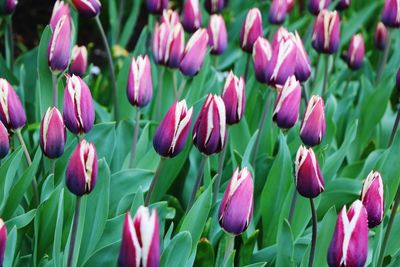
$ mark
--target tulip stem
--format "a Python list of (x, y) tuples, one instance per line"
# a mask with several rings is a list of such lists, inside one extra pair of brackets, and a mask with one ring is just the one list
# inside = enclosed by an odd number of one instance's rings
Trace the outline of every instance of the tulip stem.
[(375, 84), (378, 84), (380, 81), (382, 77), (387, 61), (389, 53), (390, 47), (390, 34), (389, 36), (390, 31), (388, 29), (388, 38), (389, 40), (386, 45), (384, 50), (383, 55), (381, 58), (380, 63), (379, 63), (376, 77)]
[(67, 266), (70, 267), (74, 266), (73, 265), (73, 261), (75, 246), (76, 236), (78, 227), (80, 212), (81, 201), (81, 197), (77, 196), (76, 201), (75, 211), (74, 216), (72, 228), (70, 243), (69, 250), (68, 258), (68, 262)]
[(140, 126), (140, 109), (138, 108), (136, 108), (136, 117), (134, 131), (132, 143), (131, 152), (131, 156), (129, 164), (129, 168), (131, 168), (133, 165), (135, 159), (136, 153), (137, 144), (139, 132)]
[(213, 200), (212, 204), (214, 205), (216, 203), (220, 187), (221, 179), (222, 179), (222, 175), (224, 164), (225, 159), (227, 150), (227, 148), (229, 145), (228, 141), (229, 139), (229, 133), (230, 132), (226, 131), (226, 142), (219, 159), (218, 170), (217, 177), (214, 186)]
[(52, 84), (53, 94), (52, 99), (53, 107), (58, 107), (58, 79), (56, 74), (54, 73), (52, 73)]
[(148, 191), (146, 197), (144, 205), (145, 206), (147, 207), (150, 203), (152, 194), (155, 188), (155, 186), (157, 182), (161, 172), (163, 166), (165, 161), (165, 158), (163, 157), (162, 156), (159, 162), (158, 166), (155, 173)]
[(295, 187), (291, 202), (291, 204), (288, 217), (288, 221), (291, 225), (292, 222), (295, 209), (297, 200), (297, 191)]
[(183, 93), (183, 91), (185, 88), (186, 83), (186, 79), (184, 79), (181, 83), (178, 90), (178, 99), (180, 98)]
[(117, 35), (116, 37), (118, 41), (119, 39), (122, 27), (122, 22), (125, 9), (125, 0), (120, 0), (119, 12), (118, 17), (118, 27)]
[(228, 261), (233, 252), (234, 248), (235, 236), (227, 233), (226, 236), (226, 244), (225, 249), (224, 262), (224, 266), (228, 266)]
[(186, 212), (188, 212), (191, 208), (193, 205), (195, 200), (196, 194), (200, 186), (204, 172), (205, 165), (207, 161), (208, 157), (207, 155), (203, 155), (202, 161), (201, 161), (197, 176), (195, 182), (191, 196), (188, 204)]
[(326, 59), (325, 63), (324, 76), (323, 85), (322, 90), (321, 97), (324, 97), (328, 81), (329, 75), (329, 56), (327, 56)]
[(51, 162), (52, 168), (51, 172), (52, 171), (53, 176), (55, 176), (56, 161), (56, 159), (52, 159)]
[(101, 23), (99, 16), (96, 16), (95, 19), (101, 35), (102, 37), (107, 56), (109, 66), (110, 70), (110, 75), (112, 87), (112, 95), (114, 107), (114, 118), (117, 123), (119, 120), (119, 109), (117, 97), (117, 90), (115, 74), (114, 68), (111, 51), (108, 43), (107, 38)]
[(393, 126), (392, 130), (388, 144), (388, 147), (390, 147), (393, 141), (397, 131), (400, 119), (400, 105), (399, 105), (397, 114), (394, 125)]
[(160, 118), (161, 114), (161, 103), (162, 99), (163, 81), (165, 69), (162, 67), (160, 67), (159, 71), (158, 88), (156, 104), (156, 120), (158, 120)]
[(178, 101), (179, 97), (178, 87), (177, 82), (177, 76), (176, 78), (177, 72), (175, 71), (173, 71), (173, 82), (174, 96), (176, 101)]
[(14, 40), (12, 22), (12, 16), (8, 16), (8, 18), (6, 18), (6, 32), (5, 30), (6, 38), (6, 49), (7, 65), (9, 69), (12, 73), (13, 69), (14, 57)]
[(312, 198), (310, 198), (310, 203), (312, 215), (312, 235), (311, 248), (310, 253), (309, 262), (308, 266), (311, 267), (313, 266), (314, 257), (315, 253), (316, 242), (317, 234), (317, 217), (314, 202)]
[(247, 81), (249, 68), (251, 55), (249, 52), (247, 55), (245, 70), (244, 75), (244, 79), (246, 83)]

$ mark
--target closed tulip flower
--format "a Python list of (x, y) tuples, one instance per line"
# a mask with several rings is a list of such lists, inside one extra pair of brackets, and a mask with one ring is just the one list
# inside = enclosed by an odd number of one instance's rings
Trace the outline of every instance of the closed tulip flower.
[(70, 17), (64, 14), (58, 21), (52, 33), (50, 41), (48, 47), (48, 65), (52, 72), (56, 73), (63, 72), (68, 66), (70, 57), (71, 37), (71, 24)]
[(51, 18), (49, 24), (52, 30), (54, 31), (56, 27), (57, 23), (62, 16), (65, 15), (68, 17), (70, 17), (70, 11), (68, 3), (65, 2), (61, 0), (57, 0), (54, 5)]
[(269, 78), (267, 77), (266, 70), (268, 66), (270, 63), (272, 56), (272, 48), (268, 40), (262, 37), (259, 37), (255, 43), (253, 49), (253, 60), (255, 75), (257, 80), (262, 83), (267, 83), (269, 82)]
[(284, 39), (286, 40), (294, 37), (284, 26), (280, 26), (276, 32), (275, 33), (273, 37), (272, 44), (271, 42), (272, 47), (274, 47), (278, 46), (280, 42)]
[(252, 8), (254, 9), (250, 9), (243, 24), (240, 35), (240, 45), (243, 50), (249, 53), (253, 52), (253, 46), (256, 41), (258, 37), (263, 36), (263, 32), (261, 12), (258, 8)]
[(328, 251), (327, 259), (329, 267), (354, 266), (364, 266), (368, 253), (368, 233), (367, 212), (360, 200), (356, 200), (351, 206), (346, 215), (346, 206), (344, 206), (338, 215), (334, 232)]
[(286, 17), (288, 10), (288, 4), (287, 0), (272, 0), (271, 7), (270, 7), (268, 19), (271, 24), (282, 24)]
[(350, 6), (351, 0), (340, 0), (337, 5), (336, 8), (336, 9), (341, 11), (346, 9)]
[(86, 17), (91, 18), (95, 17), (100, 13), (101, 5), (100, 1), (98, 0), (72, 0), (72, 2), (75, 7), (78, 11), (79, 13)]
[(179, 154), (184, 148), (186, 143), (190, 128), (192, 120), (193, 108), (188, 109), (185, 100), (179, 102), (175, 102), (164, 117), (156, 131), (153, 141), (153, 145), (158, 154), (164, 157), (168, 157), (172, 158)]
[(310, 12), (312, 14), (316, 16), (317, 15), (323, 10), (328, 8), (330, 3), (330, 0), (309, 0), (308, 5), (308, 9)]
[(365, 50), (363, 38), (361, 34), (356, 34), (358, 35), (354, 35), (351, 39), (349, 48), (347, 54), (347, 61), (348, 65), (351, 69), (355, 70), (359, 69), (362, 65), (364, 60)]
[(170, 9), (165, 9), (164, 11), (163, 9), (162, 15), (160, 19), (160, 23), (166, 23), (170, 25), (175, 25), (181, 22), (180, 21), (180, 20), (178, 12), (174, 10)]
[(199, 29), (191, 36), (185, 48), (180, 65), (180, 70), (184, 75), (192, 77), (198, 73), (204, 61), (204, 58), (207, 51), (207, 46), (209, 38), (206, 29)]
[(129, 102), (133, 105), (139, 107), (143, 107), (147, 105), (151, 99), (152, 95), (152, 86), (151, 69), (150, 62), (147, 55), (145, 56), (138, 56), (136, 60), (132, 58), (128, 79), (127, 86), (127, 94)]
[(196, 121), (194, 125), (193, 134), (193, 142), (196, 147), (204, 154), (209, 155), (220, 152), (225, 145), (226, 139), (226, 115), (225, 106), (222, 98), (216, 95), (209, 94), (206, 99), (203, 105)]
[(65, 89), (64, 98), (64, 110), (63, 114), (64, 122), (67, 128), (74, 134), (88, 133), (92, 129), (94, 122), (95, 118), (95, 114), (94, 105), (91, 93), (85, 82), (81, 78), (74, 75), (67, 78), (67, 84)]
[(0, 122), (0, 159), (3, 159), (9, 152), (10, 146), (8, 130), (7, 129), (1, 121)]
[(72, 155), (69, 161), (66, 171), (66, 184), (69, 191), (77, 196), (81, 196), (85, 194), (88, 194), (95, 188), (98, 171), (98, 160), (96, 150), (94, 144), (90, 143), (83, 139), (78, 145)]
[(72, 51), (71, 63), (69, 68), (69, 72), (72, 76), (72, 74), (82, 77), (85, 75), (87, 68), (87, 50), (85, 46), (79, 46), (75, 45)]
[(368, 217), (368, 224), (370, 228), (372, 228), (378, 225), (382, 222), (384, 215), (384, 191), (382, 179), (380, 173), (375, 171), (371, 171), (368, 176), (364, 182), (362, 189), (361, 196), (361, 200), (363, 204), (366, 209)]
[(287, 4), (287, 11), (288, 13), (291, 12), (291, 11), (293, 8), (295, 4), (295, 0), (286, 0)]
[(245, 231), (251, 222), (253, 210), (253, 180), (250, 172), (249, 172), (246, 167), (239, 171), (237, 167), (227, 187), (220, 205), (218, 216), (220, 225), (225, 231), (234, 235), (239, 235)]
[(18, 3), (18, 1), (16, 0), (0, 0), (0, 15), (8, 15), (12, 14), (15, 10)]
[(0, 266), (3, 266), (3, 263), (5, 251), (7, 240), (7, 230), (3, 220), (1, 218), (0, 221)]
[(238, 78), (238, 77), (234, 75), (231, 70), (226, 80), (223, 91), (222, 96), (225, 105), (226, 111), (226, 120), (227, 124), (231, 125), (239, 123), (244, 114), (246, 97), (245, 92), (245, 82), (242, 77)]
[(297, 49), (296, 56), (295, 76), (300, 82), (304, 82), (307, 81), (311, 74), (311, 65), (309, 57), (304, 47), (302, 40), (297, 31), (295, 33), (295, 44)]
[(374, 38), (375, 43), (375, 47), (380, 50), (384, 50), (387, 44), (388, 40), (388, 31), (385, 25), (381, 22), (380, 21), (377, 25)]
[(187, 32), (192, 33), (199, 29), (201, 26), (202, 20), (202, 16), (200, 7), (199, 0), (186, 0), (186, 1), (183, 8), (182, 19), (182, 23), (183, 27)]
[(208, 26), (207, 31), (209, 38), (209, 42), (208, 44), (211, 48), (211, 54), (218, 55), (219, 55), (223, 54), (226, 49), (227, 45), (227, 31), (226, 27), (225, 22), (222, 16), (214, 14), (210, 16), (210, 18)]
[(167, 8), (168, 6), (168, 0), (146, 0), (146, 5), (149, 12), (153, 14), (162, 14), (163, 10)]
[(205, 0), (205, 7), (209, 14), (221, 13), (222, 9), (223, 9), (225, 4), (225, 0)]
[(336, 53), (339, 45), (340, 37), (340, 20), (337, 11), (332, 11), (324, 10), (319, 13), (316, 19), (313, 29), (312, 40), (312, 45), (315, 50), (320, 53), (331, 54)]
[(6, 79), (0, 78), (0, 119), (6, 128), (10, 130), (15, 130), (24, 127), (26, 120), (26, 115), (22, 105), (18, 96), (12, 87)]
[(319, 145), (322, 141), (322, 139), (325, 135), (325, 128), (326, 128), (324, 107), (324, 103), (323, 99), (319, 96), (312, 96), (308, 103), (307, 107), (304, 114), (300, 129), (300, 135), (301, 139), (305, 145), (312, 146)]
[(40, 130), (40, 145), (43, 152), (46, 156), (52, 159), (60, 157), (64, 153), (64, 149), (66, 141), (66, 131), (61, 113), (60, 113), (56, 107), (52, 107), (47, 110), (42, 120)]
[(397, 0), (385, 0), (385, 2), (382, 13), (381, 18), (381, 20), (387, 27), (396, 28), (400, 27), (400, 2)]
[(152, 48), (155, 61), (159, 64), (167, 66), (171, 68), (178, 68), (181, 60), (184, 49), (184, 34), (182, 26), (180, 23), (173, 25), (169, 23), (164, 22), (156, 25), (154, 32), (152, 44)]
[(135, 217), (132, 219), (129, 213), (126, 214), (123, 226), (122, 238), (118, 262), (118, 267), (158, 267), (160, 260), (160, 241), (159, 224), (157, 212), (155, 208), (151, 213), (148, 207), (141, 206), (137, 211)]

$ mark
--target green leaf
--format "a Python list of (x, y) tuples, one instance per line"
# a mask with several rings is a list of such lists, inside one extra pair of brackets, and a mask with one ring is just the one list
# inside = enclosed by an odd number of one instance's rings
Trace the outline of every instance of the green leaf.
[(38, 77), (38, 92), (39, 96), (38, 109), (39, 117), (41, 117), (49, 106), (52, 106), (52, 74), (48, 66), (48, 46), (51, 36), (51, 29), (48, 25), (43, 32), (40, 40), (39, 47), (38, 57), (37, 61), (38, 67), (37, 65)]
[(18, 229), (24, 228), (26, 226), (32, 221), (36, 214), (36, 210), (34, 209), (28, 212), (18, 216), (16, 216), (5, 222), (7, 229), (11, 229), (14, 227), (16, 227)]
[(246, 265), (251, 263), (251, 260), (255, 246), (256, 245), (259, 232), (259, 230), (255, 230), (251, 235), (244, 243), (240, 249), (239, 254), (239, 265), (242, 266)]
[(14, 226), (10, 232), (8, 232), (7, 237), (7, 242), (4, 255), (3, 266), (6, 267), (12, 267), (14, 262), (14, 257), (16, 248), (17, 238), (17, 228)]
[(198, 243), (196, 252), (195, 265), (195, 266), (204, 267), (213, 266), (214, 264), (215, 259), (214, 250), (212, 245), (206, 238), (202, 238)]
[(21, 147), (19, 147), (3, 161), (0, 167), (0, 177), (4, 177), (1, 179), (0, 186), (0, 197), (1, 203), (4, 203), (4, 200), (7, 199), (12, 185), (15, 181), (16, 172), (20, 168), (23, 152)]
[(60, 193), (58, 204), (57, 215), (55, 231), (54, 235), (53, 252), (53, 259), (54, 267), (63, 266), (62, 261), (61, 252), (62, 236), (63, 226), (64, 206), (64, 189), (62, 189)]
[(142, 1), (140, 0), (136, 0), (138, 1), (133, 1), (132, 8), (127, 20), (124, 24), (124, 25), (119, 42), (119, 43), (122, 47), (126, 47), (130, 39), (134, 29), (134, 27), (137, 23), (139, 10), (142, 3)]
[(287, 220), (283, 220), (281, 228), (277, 239), (277, 255), (276, 262), (275, 266), (280, 267), (285, 267), (294, 266), (293, 257), (294, 246), (293, 243), (293, 238), (290, 226)]
[(115, 122), (104, 123), (96, 124), (86, 137), (85, 137), (87, 141), (92, 142), (96, 145), (96, 149), (98, 158), (105, 158), (107, 162), (111, 162), (115, 148), (116, 144)]
[(168, 246), (164, 250), (162, 254), (160, 262), (160, 266), (166, 266), (164, 267), (172, 266), (181, 267), (185, 266), (188, 259), (190, 255), (192, 244), (192, 239), (190, 233), (187, 231), (182, 231), (176, 235), (170, 242)]

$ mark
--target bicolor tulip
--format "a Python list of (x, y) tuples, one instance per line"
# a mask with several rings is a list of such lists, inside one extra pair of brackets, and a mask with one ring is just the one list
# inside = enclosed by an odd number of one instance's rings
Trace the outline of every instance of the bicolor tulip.
[(366, 209), (368, 217), (368, 224), (370, 228), (372, 228), (378, 225), (382, 222), (384, 215), (384, 190), (383, 185), (382, 178), (379, 172), (375, 171), (371, 171), (367, 177), (363, 184), (361, 195), (361, 200), (363, 204)]
[(269, 79), (266, 74), (266, 70), (270, 63), (272, 56), (272, 48), (268, 40), (262, 37), (259, 37), (255, 43), (253, 49), (253, 60), (255, 75), (257, 80), (262, 83), (268, 83)]
[(12, 87), (6, 79), (0, 78), (0, 119), (1, 121), (7, 129), (12, 130), (18, 129), (24, 127), (26, 120), (26, 115), (20, 100), (18, 96)]
[(218, 216), (220, 226), (227, 232), (234, 235), (239, 235), (245, 231), (251, 222), (253, 211), (253, 180), (250, 172), (249, 172), (245, 166), (240, 172), (237, 167), (227, 187), (220, 205)]
[(0, 217), (0, 266), (3, 266), (4, 256), (6, 247), (7, 239), (7, 230), (4, 222)]
[(49, 107), (44, 116), (41, 123), (40, 132), (40, 146), (42, 150), (43, 154), (52, 159), (60, 157), (64, 153), (64, 149), (66, 141), (66, 131), (61, 113), (59, 111), (56, 107)]
[(52, 33), (48, 47), (48, 65), (52, 72), (57, 73), (63, 72), (68, 66), (70, 57), (71, 37), (71, 20), (69, 16), (63, 15), (58, 21)]
[(186, 0), (186, 1), (183, 8), (182, 17), (182, 23), (183, 27), (187, 32), (192, 33), (199, 29), (201, 26), (202, 20), (202, 16), (200, 7), (199, 0)]
[(8, 131), (7, 129), (1, 121), (0, 122), (0, 159), (3, 159), (9, 152), (10, 148), (10, 144)]
[(312, 41), (312, 45), (315, 50), (320, 53), (332, 54), (336, 52), (339, 46), (340, 36), (340, 20), (339, 15), (336, 11), (332, 11), (324, 10), (319, 13), (317, 17), (313, 28)]
[(242, 26), (241, 32), (240, 35), (240, 45), (243, 50), (249, 53), (253, 52), (253, 46), (256, 41), (258, 37), (263, 36), (263, 30), (261, 13), (259, 9), (257, 8), (253, 8), (248, 11), (246, 18)]
[(18, 1), (16, 0), (0, 0), (0, 15), (8, 15), (12, 14), (15, 10), (18, 3)]
[(160, 24), (156, 24), (153, 37), (152, 46), (153, 53), (156, 63), (167, 66), (171, 68), (178, 68), (180, 64), (185, 47), (184, 38), (184, 34), (182, 26), (180, 23), (175, 24), (175, 25), (165, 22)]
[(374, 38), (375, 43), (375, 47), (380, 50), (384, 50), (388, 42), (388, 31), (385, 25), (381, 22), (380, 21), (377, 25)]
[(129, 102), (134, 106), (140, 107), (144, 107), (150, 102), (152, 95), (152, 86), (151, 67), (150, 62), (147, 55), (143, 57), (144, 56), (139, 55), (135, 61), (134, 56), (132, 59), (128, 76), (127, 89), (127, 94)]
[(385, 0), (385, 2), (382, 13), (381, 17), (381, 21), (388, 27), (396, 28), (400, 27), (400, 1), (396, 0)]
[(156, 210), (154, 209), (150, 212), (149, 208), (142, 206), (140, 206), (136, 213), (135, 217), (132, 219), (129, 213), (126, 213), (123, 228), (121, 245), (118, 260), (118, 267), (158, 267), (160, 260), (160, 239), (158, 215)]
[(282, 24), (286, 17), (288, 10), (288, 4), (287, 0), (272, 0), (270, 8), (269, 13), (268, 19), (271, 24)]
[(367, 212), (360, 200), (356, 200), (351, 206), (348, 212), (346, 214), (346, 206), (344, 206), (338, 215), (334, 233), (328, 250), (327, 259), (329, 267), (354, 266), (364, 266), (368, 253), (368, 233)]
[(78, 76), (72, 75), (71, 77), (67, 77), (67, 82), (64, 95), (64, 108), (63, 115), (65, 126), (74, 134), (88, 133), (92, 129), (94, 122), (95, 118), (95, 114), (94, 105), (91, 93), (85, 82)]
[(302, 142), (306, 145), (310, 146), (314, 146), (320, 144), (325, 134), (326, 123), (325, 120), (324, 103), (323, 99), (319, 96), (314, 95), (310, 99), (304, 114), (300, 129), (300, 135)]
[(294, 38), (293, 34), (288, 31), (284, 26), (280, 26), (276, 32), (275, 33), (273, 37), (272, 44), (271, 42), (272, 47), (274, 47), (278, 46), (280, 42), (284, 39), (286, 40), (291, 38), (295, 39)]
[(295, 76), (290, 76), (287, 80), (285, 84), (280, 91), (276, 100), (273, 113), (273, 120), (279, 127), (284, 129), (288, 129), (294, 126), (298, 120), (301, 98), (302, 90), (299, 81), (297, 81)]
[(198, 73), (204, 61), (205, 55), (207, 51), (207, 47), (209, 38), (206, 29), (199, 29), (191, 36), (187, 44), (183, 53), (181, 62), (180, 63), (180, 70), (184, 75), (192, 77)]
[(170, 9), (165, 9), (164, 11), (163, 9), (162, 15), (160, 19), (160, 23), (167, 23), (170, 25), (175, 25), (181, 22), (180, 21), (180, 20), (178, 12), (174, 10)]
[(56, 27), (57, 23), (62, 16), (65, 15), (68, 17), (70, 17), (70, 11), (68, 3), (67, 3), (62, 0), (57, 0), (54, 5), (51, 18), (49, 24), (52, 30), (54, 31)]
[(225, 0), (205, 0), (205, 7), (209, 14), (221, 13), (222, 9), (223, 9), (225, 4)]
[(224, 19), (221, 15), (220, 15), (215, 14), (210, 16), (210, 18), (207, 30), (209, 41), (208, 45), (211, 47), (211, 54), (218, 55), (219, 55), (223, 54), (226, 49), (227, 45), (227, 31)]
[(308, 5), (308, 9), (310, 13), (316, 16), (323, 10), (328, 8), (330, 3), (330, 0), (309, 0)]
[(356, 34), (358, 35), (354, 35), (351, 39), (349, 48), (347, 54), (347, 63), (350, 68), (354, 70), (355, 70), (359, 69), (362, 65), (364, 60), (365, 51), (364, 42), (363, 38), (361, 34)]
[(346, 9), (350, 6), (351, 0), (340, 0), (336, 6), (336, 9), (341, 11)]
[(82, 77), (85, 75), (87, 68), (87, 50), (85, 46), (79, 46), (75, 45), (72, 50), (71, 63), (69, 68), (69, 72), (72, 76), (72, 74)]
[(90, 143), (83, 139), (78, 145), (74, 151), (69, 161), (66, 171), (66, 185), (70, 192), (77, 196), (81, 196), (85, 194), (88, 194), (95, 188), (98, 171), (98, 160), (96, 150), (94, 144)]
[(172, 158), (179, 154), (184, 148), (186, 144), (192, 120), (193, 108), (188, 109), (185, 100), (174, 103), (168, 111), (157, 129), (153, 141), (153, 146), (157, 153), (164, 157), (168, 157)]
[(146, 0), (146, 5), (149, 12), (153, 14), (162, 14), (163, 10), (165, 10), (168, 6), (168, 0)]
[(287, 4), (287, 11), (288, 13), (291, 12), (291, 11), (293, 8), (295, 4), (295, 0), (286, 0)]
[(234, 75), (231, 70), (226, 79), (222, 95), (222, 98), (224, 102), (226, 110), (226, 120), (227, 124), (231, 125), (239, 123), (244, 114), (246, 98), (245, 89), (245, 82), (243, 77), (238, 78), (238, 77)]
[(302, 40), (297, 31), (295, 33), (295, 39), (294, 37), (296, 48), (297, 48), (296, 57), (295, 75), (297, 79), (301, 82), (303, 82), (307, 81), (311, 74), (311, 63), (308, 55), (304, 47), (303, 41)]
[(95, 17), (99, 14), (101, 9), (101, 5), (100, 0), (72, 0), (72, 2), (73, 4), (80, 14), (86, 17), (91, 18)]
[(216, 95), (209, 94), (206, 99), (203, 105), (196, 121), (194, 125), (193, 134), (193, 142), (196, 147), (204, 154), (209, 155), (220, 152), (224, 148), (226, 140), (226, 112), (224, 103), (221, 97)]

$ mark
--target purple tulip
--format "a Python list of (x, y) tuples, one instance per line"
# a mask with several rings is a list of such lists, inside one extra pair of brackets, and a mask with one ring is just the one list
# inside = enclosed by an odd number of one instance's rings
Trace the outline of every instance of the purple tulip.
[(68, 66), (69, 61), (70, 57), (71, 37), (71, 21), (69, 16), (63, 15), (58, 21), (52, 33), (50, 41), (48, 45), (48, 64), (51, 71), (55, 73), (59, 73), (65, 71)]
[(287, 4), (287, 11), (288, 13), (291, 12), (291, 11), (293, 8), (295, 4), (295, 0), (286, 0)]
[(226, 49), (227, 45), (227, 31), (226, 27), (225, 22), (222, 16), (214, 14), (210, 16), (210, 18), (208, 26), (207, 31), (209, 38), (209, 42), (208, 44), (211, 48), (211, 54), (218, 55), (219, 55), (223, 54)]
[(165, 10), (168, 6), (168, 0), (146, 0), (146, 5), (149, 12), (153, 14), (162, 14), (163, 10)]
[(175, 25), (181, 22), (180, 21), (180, 20), (178, 12), (171, 9), (165, 9), (164, 11), (163, 9), (162, 15), (160, 19), (160, 23), (166, 23), (170, 25)]
[(75, 45), (72, 50), (71, 65), (70, 63), (69, 72), (72, 75), (76, 75), (82, 78), (85, 74), (87, 69), (87, 50), (85, 46), (79, 46)]
[(330, 0), (309, 0), (308, 5), (308, 9), (310, 13), (316, 16), (323, 10), (328, 8), (330, 3)]
[(287, 80), (285, 84), (279, 94), (275, 103), (273, 114), (273, 121), (277, 123), (278, 127), (285, 129), (289, 129), (295, 125), (298, 119), (302, 92), (300, 83), (297, 81), (295, 76), (290, 76)]
[(18, 96), (12, 87), (6, 79), (0, 78), (0, 119), (1, 121), (7, 129), (12, 130), (18, 129), (23, 127), (26, 123), (26, 115), (22, 105)]
[(16, 0), (3, 0), (2, 2), (1, 0), (0, 13), (2, 15), (8, 15), (12, 14), (15, 10), (18, 3), (18, 1)]
[(255, 43), (253, 49), (253, 60), (255, 75), (257, 80), (262, 83), (268, 83), (269, 79), (266, 74), (266, 70), (270, 63), (272, 56), (272, 48), (268, 40), (262, 37), (259, 37)]
[(317, 17), (313, 28), (312, 41), (312, 45), (315, 50), (320, 53), (332, 54), (336, 52), (338, 48), (340, 39), (340, 20), (337, 11), (332, 11), (324, 10), (319, 13)]
[(301, 125), (300, 130), (300, 137), (304, 144), (312, 147), (321, 143), (323, 138), (325, 135), (325, 130), (326, 126), (325, 122), (324, 103), (323, 99), (319, 96), (313, 95), (309, 101), (306, 109), (304, 115)]
[(346, 9), (350, 6), (351, 0), (340, 0), (337, 5), (336, 8), (337, 10), (342, 11)]
[(192, 120), (193, 108), (188, 109), (185, 100), (182, 101), (173, 104), (161, 122), (159, 126), (156, 131), (153, 141), (153, 146), (157, 153), (164, 157), (168, 157), (172, 158), (179, 154), (185, 146), (189, 132)]
[(375, 43), (375, 47), (380, 50), (384, 50), (388, 42), (388, 31), (385, 25), (381, 22), (380, 21), (377, 25), (374, 38)]
[(156, 25), (154, 32), (152, 44), (152, 48), (155, 60), (159, 64), (167, 66), (171, 68), (178, 68), (180, 64), (184, 50), (184, 34), (182, 26), (180, 23), (174, 25), (169, 23), (164, 22)]
[(154, 208), (151, 213), (148, 207), (140, 206), (136, 213), (135, 217), (132, 219), (129, 213), (126, 213), (123, 228), (121, 245), (118, 260), (118, 267), (158, 267), (160, 260), (160, 239), (159, 224), (157, 212)]
[(41, 123), (40, 132), (40, 145), (44, 155), (52, 159), (60, 157), (64, 153), (64, 149), (66, 141), (66, 131), (62, 116), (56, 107), (49, 107), (44, 116)]
[(81, 196), (85, 194), (88, 194), (95, 188), (98, 171), (98, 160), (96, 150), (94, 144), (90, 143), (83, 139), (78, 145), (72, 155), (69, 161), (66, 171), (66, 185), (70, 192), (78, 196)]
[(346, 215), (346, 206), (344, 206), (338, 216), (334, 232), (328, 251), (327, 257), (328, 265), (331, 267), (339, 267), (343, 266), (360, 267), (364, 266), (368, 253), (368, 233), (367, 212), (360, 200), (355, 200)]
[(268, 19), (271, 24), (282, 24), (286, 17), (288, 10), (288, 4), (287, 0), (272, 0), (271, 7), (270, 7)]
[(151, 99), (152, 95), (152, 86), (151, 67), (150, 62), (147, 55), (144, 57), (139, 55), (135, 61), (134, 56), (132, 59), (128, 76), (127, 89), (127, 94), (129, 102), (134, 106), (143, 107), (147, 105)]
[(361, 200), (363, 204), (366, 209), (368, 216), (368, 223), (370, 229), (378, 225), (382, 222), (384, 215), (384, 191), (382, 179), (380, 173), (375, 171), (371, 171), (364, 182), (361, 194)]
[(272, 44), (271, 42), (272, 47), (274, 47), (278, 46), (280, 42), (284, 39), (286, 40), (291, 38), (293, 37), (291, 33), (283, 26), (280, 26), (276, 32), (275, 33), (273, 37)]
[(361, 34), (356, 34), (358, 35), (354, 35), (351, 39), (349, 48), (347, 54), (347, 61), (348, 65), (352, 70), (356, 70), (360, 68), (362, 66), (364, 59), (365, 51), (364, 42), (363, 38)]
[(304, 47), (302, 40), (297, 31), (295, 33), (295, 42), (297, 50), (296, 57), (295, 75), (297, 79), (301, 82), (303, 82), (307, 81), (311, 74), (311, 65), (309, 57)]
[(236, 235), (243, 233), (247, 228), (251, 222), (253, 210), (253, 180), (250, 172), (249, 172), (246, 167), (239, 171), (237, 167), (227, 187), (220, 205), (218, 216), (220, 226), (227, 232)]
[(54, 31), (56, 27), (57, 23), (63, 15), (67, 15), (65, 16), (70, 17), (70, 11), (68, 3), (65, 2), (61, 0), (57, 0), (54, 5), (53, 9), (52, 14), (49, 25), (50, 25), (52, 30)]
[(193, 134), (192, 136), (194, 145), (204, 154), (209, 155), (220, 152), (225, 145), (226, 139), (226, 115), (225, 106), (222, 98), (216, 95), (209, 94), (206, 99), (203, 105), (196, 121), (194, 125)]
[(183, 53), (182, 58), (180, 65), (180, 70), (184, 75), (192, 77), (196, 75), (199, 71), (204, 61), (204, 58), (207, 51), (207, 46), (209, 38), (206, 29), (199, 29), (191, 36), (187, 44)]
[(222, 98), (224, 102), (226, 110), (226, 120), (227, 124), (231, 125), (239, 123), (244, 114), (246, 98), (245, 89), (245, 82), (243, 77), (238, 78), (238, 77), (234, 75), (231, 70), (226, 79), (222, 95)]
[(98, 0), (72, 0), (72, 2), (75, 7), (78, 11), (79, 13), (86, 17), (91, 18), (95, 17), (100, 13), (101, 5), (100, 1)]
[(253, 52), (253, 46), (256, 41), (258, 37), (263, 36), (263, 32), (261, 12), (258, 8), (253, 8), (248, 11), (247, 15), (242, 27), (240, 35), (240, 45), (243, 50), (249, 53)]
[(67, 84), (65, 89), (64, 98), (64, 110), (63, 114), (64, 122), (67, 128), (74, 134), (88, 133), (92, 129), (94, 122), (95, 118), (95, 114), (94, 105), (91, 93), (85, 82), (78, 76), (72, 75), (71, 77), (67, 77)]
[(0, 122), (0, 159), (2, 159), (8, 155), (10, 148), (10, 144), (8, 131), (7, 129), (1, 121)]
[(182, 17), (182, 23), (183, 27), (187, 32), (192, 33), (199, 29), (201, 26), (202, 20), (202, 16), (200, 7), (199, 0), (186, 0), (186, 1), (183, 8)]
[(396, 28), (400, 27), (400, 2), (397, 0), (385, 0), (385, 2), (382, 13), (381, 17), (381, 21), (388, 27)]
[(205, 0), (205, 7), (209, 14), (221, 13), (222, 9), (223, 9), (225, 4), (225, 0)]
[(4, 222), (0, 217), (0, 266), (3, 266), (3, 263), (6, 246), (7, 240), (7, 230)]

